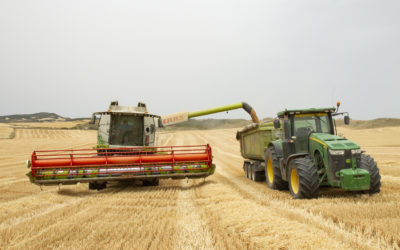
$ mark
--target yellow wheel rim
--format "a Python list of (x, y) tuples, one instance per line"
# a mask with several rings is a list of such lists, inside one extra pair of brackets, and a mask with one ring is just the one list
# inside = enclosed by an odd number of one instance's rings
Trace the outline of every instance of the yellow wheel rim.
[(272, 162), (270, 158), (268, 158), (267, 167), (267, 176), (270, 183), (273, 183), (274, 178), (273, 169)]
[(299, 192), (299, 179), (297, 171), (294, 169), (292, 169), (291, 172), (291, 185), (293, 193), (296, 194)]

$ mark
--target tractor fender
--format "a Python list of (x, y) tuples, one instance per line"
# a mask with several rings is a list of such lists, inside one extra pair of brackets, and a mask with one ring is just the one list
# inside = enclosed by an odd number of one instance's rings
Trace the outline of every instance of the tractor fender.
[(277, 156), (280, 167), (281, 175), (284, 181), (285, 179), (286, 181), (286, 169), (284, 165), (282, 164), (283, 160), (283, 153), (282, 148), (280, 143), (276, 141), (273, 141), (269, 143), (267, 148), (265, 148), (265, 159), (267, 159), (268, 155), (267, 156), (267, 151), (268, 147), (273, 147)]
[[(270, 146), (274, 147), (276, 153), (278, 158), (282, 158), (283, 156), (283, 152), (281, 146), (278, 142), (274, 141), (272, 143), (271, 141), (268, 145), (269, 148)], [(267, 149), (266, 147), (265, 152)]]

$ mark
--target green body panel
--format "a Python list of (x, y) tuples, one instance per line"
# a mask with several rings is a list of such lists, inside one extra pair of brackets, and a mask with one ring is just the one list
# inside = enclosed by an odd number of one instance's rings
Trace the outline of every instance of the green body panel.
[[(325, 133), (312, 133), (310, 137), (310, 144), (313, 141), (319, 143), (321, 142), (326, 145), (326, 147), (332, 150), (343, 150), (360, 149), (359, 145), (345, 138)], [(314, 139), (316, 139), (317, 140), (312, 140)]]
[[(353, 142), (345, 138), (334, 135), (323, 133), (312, 133), (309, 138), (309, 153), (313, 160), (316, 161), (316, 155), (319, 153), (323, 161), (324, 165), (326, 169), (322, 170), (319, 169), (318, 171), (329, 171), (330, 166), (328, 159), (328, 150), (345, 150), (360, 149), (360, 146)], [(345, 190), (367, 190), (369, 187), (369, 175), (368, 171), (358, 168), (356, 159), (353, 155), (350, 159), (345, 159), (351, 161), (352, 168), (347, 169), (343, 169), (334, 174), (339, 177), (338, 172), (345, 171), (339, 176), (341, 177), (339, 181), (331, 177), (331, 175), (326, 175), (326, 180), (321, 180), (321, 185), (327, 185), (337, 187), (341, 187)], [(367, 187), (365, 184), (368, 178)], [(363, 177), (361, 179), (360, 176), (362, 173)], [(347, 183), (343, 183), (344, 180)]]
[(237, 103), (235, 104), (234, 104), (213, 108), (201, 110), (199, 111), (189, 112), (188, 117), (189, 118), (190, 118), (207, 115), (217, 113), (231, 110), (238, 109), (243, 107), (243, 103)]
[(340, 186), (343, 190), (348, 191), (356, 191), (369, 190), (370, 186), (370, 175), (368, 171), (363, 169), (358, 168), (356, 169), (343, 169), (337, 172), (336, 175), (341, 178), (340, 179)]
[(265, 158), (265, 150), (270, 142), (277, 139), (277, 133), (280, 134), (280, 130), (275, 129), (272, 123), (264, 123), (252, 128), (250, 127), (247, 129), (240, 132), (241, 153), (244, 158), (263, 161)]

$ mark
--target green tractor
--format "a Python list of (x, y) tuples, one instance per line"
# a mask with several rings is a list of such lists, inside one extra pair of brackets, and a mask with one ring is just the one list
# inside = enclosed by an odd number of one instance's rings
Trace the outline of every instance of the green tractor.
[(341, 136), (337, 136), (334, 116), (346, 114), (344, 118), (345, 125), (350, 123), (348, 113), (337, 113), (338, 107), (285, 110), (278, 113), (278, 117), (273, 123), (265, 124), (254, 124), (238, 131), (237, 139), (241, 141), (241, 148), (242, 154), (246, 159), (244, 165), (246, 176), (255, 181), (265, 180), (269, 188), (283, 190), (289, 188), (291, 195), (295, 198), (318, 198), (319, 186), (339, 187), (346, 191), (360, 191), (372, 193), (379, 193), (381, 184), (379, 170), (375, 161), (361, 149), (359, 145)]

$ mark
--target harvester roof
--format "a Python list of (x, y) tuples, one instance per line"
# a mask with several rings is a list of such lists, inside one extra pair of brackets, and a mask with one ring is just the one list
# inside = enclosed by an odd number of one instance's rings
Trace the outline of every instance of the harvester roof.
[(301, 114), (320, 113), (326, 113), (333, 112), (337, 109), (334, 107), (330, 107), (326, 108), (318, 108), (300, 109), (292, 109), (289, 110), (287, 109), (283, 111), (277, 113), (278, 117), (282, 117), (285, 115)]

